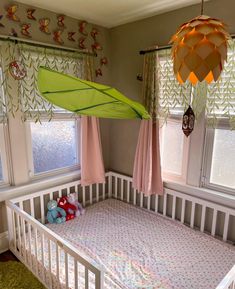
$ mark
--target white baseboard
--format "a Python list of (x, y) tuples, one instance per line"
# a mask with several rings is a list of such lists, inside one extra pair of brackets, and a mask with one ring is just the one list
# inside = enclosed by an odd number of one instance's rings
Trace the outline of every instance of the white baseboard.
[(0, 233), (0, 253), (2, 253), (8, 250), (9, 249), (8, 236), (8, 232), (6, 231), (2, 233)]

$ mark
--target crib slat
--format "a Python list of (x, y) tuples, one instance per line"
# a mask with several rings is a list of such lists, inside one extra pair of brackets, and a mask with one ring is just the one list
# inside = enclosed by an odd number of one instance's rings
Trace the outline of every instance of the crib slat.
[(217, 219), (217, 211), (215, 208), (213, 211), (213, 217), (212, 224), (211, 235), (214, 236), (215, 236), (216, 229)]
[(142, 209), (143, 205), (143, 194), (144, 193), (140, 192), (140, 206)]
[(186, 202), (185, 199), (182, 199), (182, 203), (181, 214), (181, 223), (184, 223), (185, 215), (185, 206)]
[(31, 241), (32, 243), (32, 237), (31, 232), (32, 228), (30, 223), (28, 223), (28, 227), (29, 241), (28, 239), (29, 244), (28, 248), (29, 252), (30, 264), (31, 269), (33, 269), (32, 254), (32, 246)]
[(130, 183), (131, 182), (127, 181), (127, 203), (131, 202), (130, 201)]
[(21, 238), (21, 233), (20, 218), (18, 214), (17, 215), (17, 233), (19, 245), (19, 249), (18, 247), (20, 255), (22, 255), (22, 251)]
[(12, 217), (13, 231), (13, 235), (14, 249), (16, 252), (16, 224), (15, 213), (12, 209)]
[(93, 194), (92, 189), (92, 185), (89, 185), (89, 191), (90, 201), (90, 205), (92, 205), (93, 201)]
[(173, 196), (173, 200), (172, 211), (172, 219), (175, 220), (176, 210), (176, 196)]
[(118, 178), (116, 177), (114, 178), (115, 182), (115, 192), (114, 190), (115, 194), (115, 198), (117, 199), (118, 191)]
[(105, 192), (106, 186), (105, 188), (105, 183), (102, 184), (103, 200), (105, 200)]
[(229, 220), (229, 213), (225, 213), (224, 229), (223, 232), (223, 241), (227, 241), (228, 230)]
[(49, 238), (48, 240), (48, 260), (49, 266), (48, 264), (49, 268), (49, 276), (50, 288), (52, 288), (52, 269), (51, 254), (51, 243)]
[(123, 200), (124, 194), (124, 181), (125, 180), (121, 179), (121, 200)]
[(59, 251), (59, 247), (57, 242), (56, 245), (56, 275), (59, 281), (60, 271), (60, 264)]
[(44, 250), (45, 252), (44, 247), (44, 235), (45, 234), (41, 233), (41, 247), (42, 261), (42, 265), (43, 275), (42, 273), (43, 277), (44, 282), (45, 280), (45, 269), (44, 254)]
[(78, 272), (77, 261), (74, 257), (74, 277), (75, 285), (75, 289), (78, 289)]
[(157, 195), (155, 195), (155, 212), (157, 213), (158, 212), (158, 208), (159, 196)]
[(108, 183), (109, 181), (108, 188), (108, 193), (110, 199), (112, 196), (112, 177), (113, 176), (109, 175), (109, 178)]
[(70, 288), (69, 287), (69, 280), (68, 265), (68, 255), (66, 251), (65, 254), (65, 275), (66, 289)]
[(60, 189), (59, 192), (59, 198), (63, 197), (62, 196), (62, 189)]
[(167, 194), (165, 193), (163, 197), (163, 215), (166, 216), (167, 204)]
[(89, 273), (87, 268), (85, 266), (85, 289), (89, 289)]
[(136, 200), (137, 190), (135, 189), (134, 188), (133, 195), (134, 193), (133, 198), (133, 204), (136, 205)]
[(23, 236), (23, 253), (25, 261), (27, 262), (27, 258), (26, 249), (27, 248), (26, 243), (26, 232), (25, 219), (22, 218), (22, 222)]
[(204, 232), (205, 224), (205, 220), (206, 210), (206, 206), (203, 205), (202, 208), (201, 222), (200, 229), (201, 232)]
[(34, 237), (35, 247), (35, 251), (36, 265), (36, 274), (37, 276), (39, 272), (38, 267), (38, 235), (37, 228), (34, 228), (35, 232)]
[(34, 203), (34, 198), (30, 199), (30, 209), (31, 215), (34, 219), (35, 217)]
[(192, 202), (191, 212), (190, 227), (193, 228), (194, 226), (195, 212), (195, 204), (196, 203)]
[(147, 209), (150, 210), (150, 207), (151, 203), (150, 205), (151, 201), (151, 196), (147, 196)]
[(45, 220), (44, 205), (44, 198), (42, 194), (40, 197), (40, 202), (41, 216), (41, 220), (42, 224), (45, 224)]
[(53, 192), (50, 192), (50, 200), (53, 200)]
[(96, 202), (99, 202), (99, 184), (96, 184)]
[(83, 207), (87, 206), (86, 205), (86, 193), (85, 186), (82, 186), (82, 199)]

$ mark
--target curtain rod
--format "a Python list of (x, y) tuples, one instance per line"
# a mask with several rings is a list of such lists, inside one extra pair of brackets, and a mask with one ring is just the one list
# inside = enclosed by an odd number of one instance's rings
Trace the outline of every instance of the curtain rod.
[[(156, 51), (160, 51), (165, 49), (169, 49), (173, 46), (171, 45), (163, 45), (165, 46), (161, 46), (154, 48), (146, 49), (139, 51), (139, 54), (142, 55)], [(235, 34), (232, 34), (230, 35), (232, 39), (235, 39)]]
[(97, 54), (89, 51), (87, 50), (81, 50), (73, 48), (59, 46), (57, 45), (49, 44), (26, 39), (10, 36), (0, 35), (0, 40), (5, 41), (11, 41), (15, 43), (21, 42), (19, 43), (29, 44), (33, 46), (41, 47), (46, 48), (52, 48), (65, 51), (71, 52), (75, 52), (77, 53), (91, 55), (97, 57)]

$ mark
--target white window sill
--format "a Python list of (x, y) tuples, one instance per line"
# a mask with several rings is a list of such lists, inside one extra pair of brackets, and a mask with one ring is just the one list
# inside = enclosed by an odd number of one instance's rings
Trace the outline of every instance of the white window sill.
[(22, 185), (16, 186), (10, 186), (4, 187), (0, 189), (0, 202), (17, 197), (35, 192), (40, 190), (59, 185), (74, 181), (80, 179), (80, 170), (76, 170), (74, 171), (54, 176), (44, 177), (46, 178), (33, 180), (30, 182)]
[(234, 209), (235, 207), (235, 195), (233, 195), (226, 193), (204, 188), (192, 186), (185, 184), (173, 182), (168, 180), (164, 180), (164, 187), (166, 190), (169, 189), (184, 193), (190, 195), (194, 197), (199, 197), (197, 198), (202, 199), (226, 206)]

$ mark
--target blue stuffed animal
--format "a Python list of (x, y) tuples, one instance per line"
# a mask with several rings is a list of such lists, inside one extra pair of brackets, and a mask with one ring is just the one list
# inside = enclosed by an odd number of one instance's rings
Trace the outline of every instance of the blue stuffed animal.
[(65, 210), (57, 206), (57, 202), (54, 200), (52, 200), (48, 202), (47, 206), (48, 210), (47, 215), (47, 219), (49, 223), (55, 223), (59, 224), (65, 222), (66, 220), (66, 214)]

